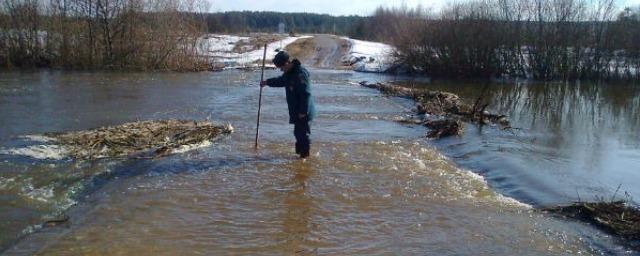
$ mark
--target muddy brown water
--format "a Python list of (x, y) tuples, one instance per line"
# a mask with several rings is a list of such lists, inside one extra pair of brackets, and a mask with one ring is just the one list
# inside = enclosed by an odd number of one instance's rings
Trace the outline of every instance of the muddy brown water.
[[(560, 121), (556, 133), (570, 122), (576, 135), (562, 137), (549, 134), (547, 125), (559, 119), (569, 120), (571, 115), (550, 111), (532, 119), (532, 111), (552, 103), (548, 100), (536, 100), (535, 85), (497, 85), (492, 95), (509, 98), (515, 94), (526, 95), (527, 103), (505, 103), (494, 108), (508, 112), (520, 130), (508, 134), (487, 126), (481, 130), (469, 125), (464, 136), (435, 142), (423, 138), (425, 128), (395, 123), (394, 118), (410, 114), (413, 103), (405, 99), (381, 96), (377, 91), (355, 85), (357, 81), (391, 81), (405, 78), (339, 71), (312, 70), (313, 90), (320, 114), (312, 126), (313, 156), (305, 162), (295, 158), (282, 89), (265, 88), (260, 150), (253, 151), (258, 72), (231, 71), (193, 74), (43, 72), (27, 73), (3, 73), (0, 79), (0, 193), (0, 245), (6, 255), (148, 254), (175, 255), (211, 255), (238, 254), (261, 255), (390, 255), (458, 255), (463, 254), (498, 255), (619, 254), (630, 253), (609, 236), (589, 226), (556, 218), (531, 210), (531, 205), (571, 202), (576, 191), (594, 191), (617, 183), (617, 175), (633, 186), (639, 139), (631, 134), (639, 101), (636, 87), (601, 87), (597, 93), (568, 88), (556, 96), (583, 107), (572, 121)], [(23, 137), (39, 133), (85, 129), (137, 120), (170, 118), (205, 119), (232, 123), (236, 132), (213, 145), (158, 159), (75, 161), (60, 156), (55, 159), (39, 159), (32, 156), (59, 156), (38, 137)], [(579, 170), (568, 164), (585, 154), (602, 165), (630, 168), (617, 174), (599, 168)], [(595, 136), (600, 130), (582, 126), (588, 109), (603, 109), (595, 120), (616, 128)], [(61, 212), (68, 214), (70, 221), (53, 228), (41, 228), (37, 225)], [(477, 89), (472, 84), (429, 84), (473, 95)], [(593, 156), (618, 153), (617, 161)], [(604, 147), (589, 146), (612, 140), (621, 142)], [(622, 104), (606, 95), (616, 95), (627, 103)], [(597, 172), (602, 177), (583, 178)]]

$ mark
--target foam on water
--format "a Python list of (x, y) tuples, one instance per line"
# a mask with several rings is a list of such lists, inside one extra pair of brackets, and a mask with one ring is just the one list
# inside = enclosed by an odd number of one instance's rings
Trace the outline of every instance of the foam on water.
[(50, 183), (43, 186), (36, 186), (37, 182), (34, 181), (35, 177), (27, 177), (23, 175), (20, 175), (8, 178), (4, 178), (0, 177), (0, 190), (13, 191), (16, 196), (33, 204), (37, 204), (55, 206), (52, 208), (66, 208), (76, 203), (71, 199), (72, 195), (76, 193), (79, 190), (78, 185), (73, 185), (69, 187), (59, 186), (55, 183)]
[(17, 155), (31, 157), (37, 159), (45, 160), (46, 159), (61, 160), (65, 158), (69, 155), (69, 151), (65, 147), (57, 145), (44, 145), (35, 145), (19, 148), (13, 148), (0, 150), (0, 154), (11, 155)]
[(15, 177), (7, 178), (1, 178), (0, 176), (0, 189), (6, 189), (13, 185), (15, 182)]
[(51, 201), (54, 197), (54, 187), (51, 185), (43, 186), (45, 187), (34, 188), (32, 184), (28, 183), (27, 186), (23, 187), (23, 194), (29, 198), (33, 200), (36, 200), (42, 202), (47, 202)]
[(470, 170), (464, 169), (457, 166), (449, 159), (436, 150), (431, 148), (427, 148), (419, 143), (415, 142), (409, 145), (404, 144), (399, 141), (393, 141), (390, 143), (378, 142), (376, 146), (381, 146), (394, 147), (393, 153), (389, 157), (394, 163), (390, 169), (404, 169), (409, 170), (411, 176), (420, 175), (426, 175), (435, 179), (443, 189), (433, 193), (438, 193), (440, 197), (448, 201), (452, 200), (469, 199), (479, 203), (496, 203), (500, 206), (513, 207), (527, 209), (531, 209), (532, 207), (513, 198), (508, 197), (494, 191), (488, 184), (484, 177)]
[(28, 135), (22, 136), (20, 137), (34, 142), (42, 142), (44, 143), (56, 141), (56, 139), (55, 138), (43, 135), (39, 135), (35, 134), (37, 135)]
[(171, 150), (171, 153), (177, 153), (175, 154), (183, 153), (194, 150), (211, 146), (212, 144), (213, 146), (213, 142), (209, 140), (205, 140), (205, 141), (199, 143), (183, 145), (175, 149)]

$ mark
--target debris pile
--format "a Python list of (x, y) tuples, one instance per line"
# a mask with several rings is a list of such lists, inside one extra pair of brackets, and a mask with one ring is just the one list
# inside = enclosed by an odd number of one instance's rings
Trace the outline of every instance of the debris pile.
[(544, 209), (545, 211), (562, 215), (571, 218), (591, 223), (630, 242), (635, 248), (640, 248), (640, 209), (629, 205), (622, 201), (614, 201), (612, 202), (581, 202), (566, 206), (561, 206)]
[(369, 88), (376, 89), (383, 93), (395, 96), (404, 97), (414, 99), (418, 96), (415, 91), (409, 88), (381, 83), (371, 83), (371, 84), (365, 81), (363, 81), (359, 83), (360, 85)]
[(417, 110), (418, 114), (425, 114), (438, 115), (443, 116), (449, 114), (460, 114), (462, 109), (466, 110), (468, 107), (460, 102), (460, 100), (458, 96), (452, 93), (436, 91), (427, 91), (417, 95), (413, 98), (417, 101)]
[[(458, 95), (448, 92), (417, 90), (405, 87), (381, 83), (368, 83), (364, 81), (359, 84), (365, 87), (376, 89), (385, 94), (413, 99), (416, 103), (416, 112), (420, 115), (425, 115), (424, 119), (417, 122), (423, 124), (432, 130), (426, 136), (432, 138), (439, 138), (449, 136), (462, 134), (463, 128), (463, 122), (472, 122), (480, 125), (491, 124), (498, 124), (505, 128), (510, 127), (506, 115), (492, 114), (485, 110), (487, 104), (480, 106), (479, 103), (481, 99), (478, 99), (474, 105), (466, 104), (460, 99)], [(405, 122), (416, 122), (414, 121), (402, 121)]]
[(131, 122), (116, 126), (103, 127), (89, 130), (60, 133), (50, 133), (46, 135), (55, 139), (54, 143), (64, 147), (71, 157), (78, 159), (88, 159), (129, 156), (148, 153), (155, 155), (161, 155), (187, 145), (193, 145), (213, 140), (224, 134), (230, 134), (234, 129), (229, 125), (217, 126), (208, 121), (174, 120), (159, 120), (157, 121), (147, 121)]
[(440, 120), (429, 120), (424, 122), (424, 125), (432, 130), (427, 133), (427, 137), (439, 139), (438, 138), (457, 135), (461, 135), (463, 131), (463, 124), (460, 120), (446, 119)]

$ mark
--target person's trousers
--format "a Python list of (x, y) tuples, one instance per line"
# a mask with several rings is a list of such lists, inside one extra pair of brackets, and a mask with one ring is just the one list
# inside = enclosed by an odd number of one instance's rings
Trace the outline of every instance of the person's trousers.
[(310, 126), (308, 121), (304, 120), (305, 121), (299, 121), (294, 123), (294, 135), (296, 139), (296, 153), (302, 155), (309, 155), (310, 147)]

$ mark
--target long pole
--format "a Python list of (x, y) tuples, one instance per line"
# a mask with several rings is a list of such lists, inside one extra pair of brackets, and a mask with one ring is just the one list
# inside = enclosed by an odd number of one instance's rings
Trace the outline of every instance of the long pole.
[[(258, 147), (259, 128), (260, 124), (261, 103), (262, 99), (262, 94), (263, 88), (261, 85), (260, 87), (259, 104), (257, 118), (257, 123), (255, 141), (255, 149), (259, 148)], [(261, 83), (264, 79), (264, 75), (265, 63), (267, 48), (267, 44), (264, 44), (263, 62), (262, 63), (261, 77), (260, 81)]]

